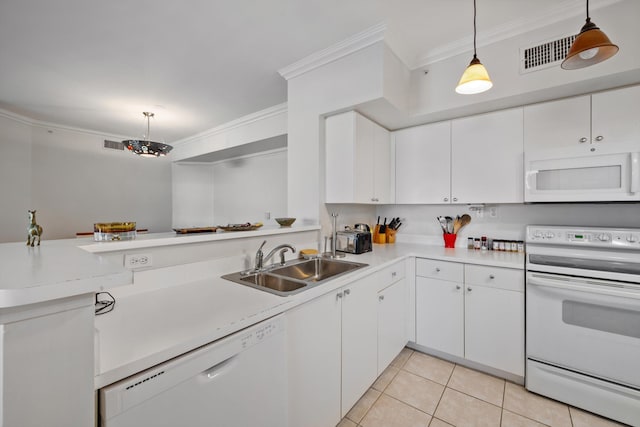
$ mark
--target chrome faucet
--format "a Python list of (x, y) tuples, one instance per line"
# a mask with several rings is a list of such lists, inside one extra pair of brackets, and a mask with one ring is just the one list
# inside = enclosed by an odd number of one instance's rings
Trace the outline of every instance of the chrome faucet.
[(284, 254), (289, 248), (294, 254), (296, 251), (295, 247), (289, 244), (283, 244), (279, 245), (273, 248), (265, 257), (262, 250), (266, 243), (266, 239), (261, 245), (256, 253), (254, 271), (262, 271), (264, 268), (264, 264), (269, 260), (279, 251), (280, 259), (280, 265), (285, 265), (285, 258)]

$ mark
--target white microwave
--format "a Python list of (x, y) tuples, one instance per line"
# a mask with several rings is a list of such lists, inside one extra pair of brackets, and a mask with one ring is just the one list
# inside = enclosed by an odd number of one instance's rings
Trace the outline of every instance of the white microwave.
[(640, 143), (630, 144), (611, 144), (601, 143), (525, 152), (525, 178), (525, 202), (578, 202), (601, 201), (640, 201)]

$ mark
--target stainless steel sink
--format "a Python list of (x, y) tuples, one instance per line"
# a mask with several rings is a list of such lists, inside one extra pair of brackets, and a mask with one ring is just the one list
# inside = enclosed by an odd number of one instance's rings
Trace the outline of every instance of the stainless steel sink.
[(282, 296), (292, 295), (347, 273), (369, 265), (361, 263), (315, 258), (317, 259), (292, 261), (281, 267), (277, 267), (266, 271), (256, 272), (249, 271), (234, 273), (222, 276), (222, 278), (244, 285)]
[(320, 282), (362, 267), (367, 264), (332, 260), (320, 258), (316, 258), (300, 262), (287, 266), (271, 270), (270, 273), (288, 277), (309, 282)]

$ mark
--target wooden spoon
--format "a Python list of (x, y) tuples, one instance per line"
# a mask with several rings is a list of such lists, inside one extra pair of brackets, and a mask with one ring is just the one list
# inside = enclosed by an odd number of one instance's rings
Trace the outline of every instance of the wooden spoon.
[(458, 233), (462, 228), (471, 222), (471, 218), (469, 214), (464, 214), (458, 218), (460, 219), (458, 220), (454, 223), (454, 233)]

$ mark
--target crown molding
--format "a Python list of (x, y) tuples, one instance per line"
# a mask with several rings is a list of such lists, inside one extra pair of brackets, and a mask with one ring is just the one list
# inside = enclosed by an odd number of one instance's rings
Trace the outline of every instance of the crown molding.
[[(478, 31), (477, 36), (477, 47), (485, 46), (563, 21), (571, 17), (584, 15), (585, 0), (565, 0), (559, 2), (553, 7), (539, 14), (526, 17), (509, 22), (486, 31)], [(469, 36), (444, 45), (417, 59), (415, 63), (411, 65), (410, 69), (420, 68), (470, 51), (473, 44), (473, 37)], [(622, 0), (595, 0), (590, 5), (590, 11), (609, 6)], [(570, 31), (576, 31), (580, 28), (577, 26)]]
[(279, 74), (287, 80), (291, 79), (314, 69), (332, 62), (371, 45), (377, 42), (384, 40), (384, 34), (386, 30), (386, 24), (380, 23), (327, 48), (312, 54), (290, 65), (278, 70)]
[(287, 103), (285, 102), (242, 117), (214, 128), (207, 130), (186, 138), (172, 142), (173, 146), (187, 145), (191, 143), (196, 142), (208, 137), (227, 132), (239, 127), (245, 126), (258, 121), (282, 114), (287, 112)]
[(111, 139), (127, 139), (127, 136), (119, 135), (93, 130), (58, 124), (34, 119), (4, 109), (0, 109), (0, 117), (6, 118), (10, 120), (15, 121), (28, 126), (42, 128), (49, 130), (56, 130), (93, 135)]

